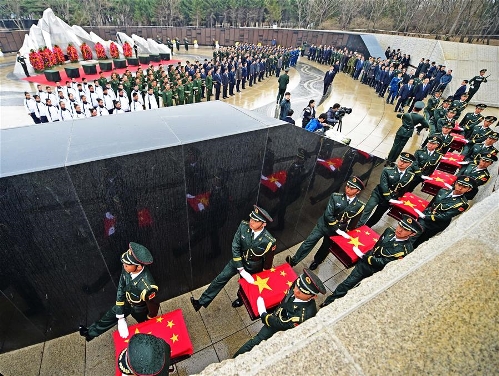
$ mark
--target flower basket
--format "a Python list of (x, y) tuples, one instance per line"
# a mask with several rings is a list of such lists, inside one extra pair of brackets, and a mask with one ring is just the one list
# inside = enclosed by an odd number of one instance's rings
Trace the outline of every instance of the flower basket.
[(83, 60), (92, 60), (92, 52), (90, 48), (86, 43), (82, 43), (82, 44), (80, 47), (81, 52)]
[(97, 58), (97, 59), (102, 60), (106, 59), (108, 58), (106, 54), (104, 46), (99, 42), (98, 41), (95, 45), (95, 50)]
[(29, 59), (30, 63), (36, 72), (39, 73), (43, 71), (44, 69), (44, 64), (43, 59), (40, 53), (32, 49), (29, 54)]
[(64, 64), (65, 60), (64, 54), (61, 48), (57, 45), (56, 44), (53, 48), (53, 55), (55, 56), (56, 64), (59, 65)]
[(111, 42), (110, 45), (110, 54), (112, 59), (119, 59), (120, 54), (117, 45), (113, 42)]
[(67, 54), (69, 59), (72, 63), (77, 62), (78, 62), (79, 58), (78, 57), (78, 53), (76, 49), (72, 44), (68, 44), (67, 50)]
[(44, 69), (49, 69), (56, 65), (56, 59), (54, 55), (50, 49), (45, 46), (43, 49), (39, 49), (39, 52), (42, 58), (44, 65)]
[(123, 45), (123, 53), (126, 59), (127, 58), (132, 57), (133, 53), (132, 48), (128, 42), (125, 42)]

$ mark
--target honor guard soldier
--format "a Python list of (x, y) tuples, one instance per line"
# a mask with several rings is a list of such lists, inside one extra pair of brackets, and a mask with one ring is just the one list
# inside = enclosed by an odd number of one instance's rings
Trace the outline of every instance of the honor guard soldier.
[(380, 182), (373, 190), (359, 221), (358, 225), (359, 227), (365, 224), (370, 227), (374, 226), (388, 209), (390, 203), (399, 203), (398, 199), (407, 192), (416, 174), (408, 168), (415, 160), (414, 155), (406, 152), (401, 154), (396, 167), (385, 167), (381, 173)]
[(414, 219), (405, 214), (395, 230), (389, 227), (383, 233), (372, 249), (364, 254), (354, 245), (353, 250), (359, 258), (359, 260), (349, 276), (341, 283), (337, 287), (331, 295), (327, 297), (321, 307), (327, 306), (335, 300), (344, 296), (361, 281), (384, 269), (387, 264), (393, 261), (398, 260), (403, 258), (413, 251), (412, 238), (423, 231), (422, 226)]
[(116, 303), (111, 309), (106, 312), (102, 318), (88, 327), (80, 325), (79, 331), (81, 336), (85, 337), (86, 341), (90, 341), (110, 329), (117, 323), (119, 334), (123, 339), (129, 336), (127, 324), (125, 318), (131, 314), (134, 319), (139, 323), (156, 316), (159, 309), (159, 304), (155, 299), (158, 288), (147, 266), (153, 263), (153, 258), (149, 250), (145, 247), (139, 244), (130, 242), (128, 251), (124, 252), (121, 257), (121, 261), (123, 265), (123, 270), (120, 277), (117, 292)]
[(451, 103), (451, 108), (455, 110), (456, 112), (455, 118), (458, 119), (463, 111), (467, 107), (468, 103), (467, 101), (468, 95), (469, 94), (465, 93), (461, 95), (460, 100), (454, 100), (452, 104)]
[(437, 150), (440, 148), (442, 141), (438, 136), (431, 136), (428, 140), (426, 147), (418, 150), (414, 154), (415, 160), (410, 168), (415, 174), (413, 181), (409, 185), (407, 191), (412, 192), (420, 183), (429, 178), (436, 168), (442, 157), (442, 154)]
[(467, 144), (464, 148), (461, 154), (465, 155), (465, 159), (462, 163), (461, 161), (460, 164), (466, 164), (470, 162), (475, 160), (479, 154), (491, 154), (497, 156), (498, 150), (493, 146), (495, 142), (499, 139), (499, 133), (495, 132), (491, 132), (493, 133), (488, 134), (487, 139), (483, 143), (475, 144)]
[(459, 124), (460, 128), (464, 131), (464, 137), (469, 138), (475, 126), (479, 124), (484, 120), (484, 116), (480, 113), (488, 106), (484, 104), (477, 104), (474, 112), (470, 112), (465, 115)]
[(447, 188), (441, 189), (423, 212), (419, 211), (418, 209), (414, 209), (419, 217), (418, 221), (424, 230), (422, 234), (415, 236), (413, 247), (416, 248), (422, 243), (445, 229), (450, 225), (452, 218), (464, 212), (469, 206), (468, 201), (464, 195), (476, 186), (475, 180), (468, 176), (461, 176), (457, 178), (454, 187), (446, 184)]
[[(432, 135), (438, 132), (436, 130), (436, 125), (439, 119), (445, 117), (450, 106), (453, 100), (447, 99), (442, 102), (442, 103), (441, 107), (438, 107), (433, 113), (433, 118), (430, 118), (430, 121), (428, 122), (429, 126), (429, 134)], [(416, 129), (419, 135), (422, 130), (422, 129), (427, 127), (421, 126), (417, 126)]]
[(329, 249), (331, 245), (330, 237), (337, 234), (347, 238), (350, 236), (345, 231), (355, 228), (357, 220), (364, 209), (365, 203), (358, 199), (357, 196), (365, 187), (363, 182), (358, 178), (354, 176), (347, 180), (344, 193), (333, 193), (330, 198), (327, 207), (325, 211), (308, 237), (300, 246), (294, 256), (287, 256), (286, 260), (291, 266), (295, 266), (309, 254), (313, 248), (322, 237), (323, 240), (322, 245), (314, 256), (314, 260), (310, 266), (310, 270), (315, 270), (325, 259), (329, 253)]
[(468, 200), (472, 200), (478, 192), (478, 187), (483, 185), (487, 183), (490, 178), (490, 174), (487, 168), (494, 162), (498, 160), (497, 156), (490, 154), (480, 154), (478, 163), (474, 162), (462, 167), (459, 171), (457, 176), (464, 175), (468, 176), (472, 178), (476, 181), (476, 186), (471, 190), (464, 195)]
[(122, 375), (153, 376), (165, 376), (169, 375), (169, 370), (175, 370), (170, 366), (171, 346), (162, 339), (151, 334), (137, 333), (131, 337), (126, 348), (119, 354), (117, 364), (118, 368)]
[(294, 282), (284, 298), (272, 314), (267, 313), (264, 300), (261, 296), (257, 298), (257, 306), (260, 317), (264, 325), (257, 335), (244, 344), (236, 353), (234, 357), (249, 351), (255, 346), (273, 336), (276, 332), (291, 329), (316, 315), (317, 309), (315, 299), (319, 293), (325, 294), (326, 290), (321, 280), (311, 271), (305, 268), (302, 273)]
[(475, 126), (468, 140), (472, 143), (476, 144), (484, 142), (488, 136), (490, 134), (494, 132), (491, 127), (493, 123), (497, 122), (497, 117), (493, 116), (488, 116), (483, 119), (483, 124)]
[(480, 70), (479, 75), (472, 78), (469, 82), (469, 88), (467, 101), (469, 102), (479, 89), (481, 84), (487, 82), (487, 77), (483, 77), (487, 71), (487, 69), (484, 69)]
[[(441, 144), (438, 150), (442, 155), (445, 155), (449, 150), (450, 146), (454, 140), (454, 136), (450, 134), (453, 128), (453, 125), (449, 124), (444, 124), (442, 128), (442, 132), (440, 133), (436, 133), (432, 136), (437, 137), (441, 140)], [(424, 147), (427, 141), (426, 139), (425, 143), (421, 146)]]
[(24, 73), (26, 77), (30, 77), (29, 71), (28, 70), (26, 62), (26, 58), (22, 55), (21, 55), (20, 51), (19, 51), (16, 58), (17, 62), (19, 62), (23, 69)]
[[(252, 284), (254, 280), (251, 274), (257, 273), (271, 268), (273, 260), (276, 240), (265, 228), (268, 222), (272, 222), (271, 216), (264, 210), (254, 204), (254, 209), (250, 214), (250, 221), (242, 220), (232, 242), (232, 254), (233, 258), (228, 262), (222, 271), (211, 283), (198, 300), (191, 297), (191, 302), (196, 312), (202, 307), (207, 307), (232, 277), (238, 274), (247, 281)], [(232, 304), (234, 308), (244, 305), (238, 297)]]

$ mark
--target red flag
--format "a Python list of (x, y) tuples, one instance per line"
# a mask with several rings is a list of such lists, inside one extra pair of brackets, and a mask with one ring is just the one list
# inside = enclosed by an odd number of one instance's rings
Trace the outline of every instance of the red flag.
[(251, 317), (259, 317), (256, 301), (258, 296), (262, 296), (265, 302), (266, 308), (270, 309), (278, 305), (282, 300), (297, 277), (296, 273), (288, 263), (285, 263), (281, 265), (262, 272), (253, 274), (255, 280), (255, 284), (249, 284), (245, 279), (241, 278), (238, 280), (245, 298), (244, 300), (248, 305), (245, 304)]
[(286, 181), (287, 173), (285, 170), (283, 170), (274, 173), (267, 177), (262, 176), (261, 180), (261, 184), (268, 188), (273, 192), (275, 192), (284, 185)]
[(108, 237), (114, 234), (116, 229), (115, 230), (116, 222), (116, 217), (111, 214), (112, 213), (108, 212), (105, 214), (104, 223), (104, 228), (105, 236)]
[(422, 187), (422, 191), (429, 194), (436, 195), (439, 190), (443, 188), (448, 188), (445, 184), (451, 185), (457, 180), (456, 176), (440, 170), (435, 170), (430, 176), (431, 180), (425, 180)]
[(379, 235), (369, 227), (365, 225), (346, 233), (352, 237), (349, 240), (339, 235), (331, 236), (330, 238), (333, 244), (330, 250), (345, 267), (350, 267), (358, 261), (358, 256), (353, 251), (353, 246), (357, 246), (363, 254), (372, 249), (374, 245), (379, 239)]
[(449, 147), (452, 150), (461, 150), (466, 144), (466, 140), (464, 136), (460, 134), (451, 132), (450, 135), (453, 136), (453, 139)]
[[(118, 331), (113, 332), (113, 337), (115, 345), (116, 363), (120, 353), (127, 347), (129, 339), (135, 334), (140, 333), (152, 334), (165, 340), (171, 346), (171, 359), (182, 358), (193, 354), (193, 348), (181, 309), (178, 309), (173, 311), (138, 324), (129, 326), (129, 337), (125, 339), (121, 338)], [(116, 376), (121, 376), (120, 370), (116, 366)]]
[(145, 209), (142, 209), (137, 212), (138, 218), (138, 226), (141, 228), (147, 227), (151, 226), (153, 222), (151, 214), (148, 208), (143, 208)]
[(187, 197), (187, 201), (191, 207), (195, 212), (199, 212), (205, 210), (209, 205), (209, 200), (211, 193), (212, 192), (207, 192), (194, 196), (189, 196)]
[(418, 214), (413, 210), (418, 208), (421, 212), (425, 210), (429, 203), (429, 202), (409, 192), (407, 192), (400, 198), (397, 200), (402, 201), (402, 204), (391, 204), (392, 208), (388, 214), (392, 217), (398, 220), (402, 219), (402, 214), (407, 214), (415, 219), (419, 218)]
[(454, 174), (461, 166), (458, 162), (459, 162), (464, 160), (464, 155), (454, 153), (450, 152), (447, 152), (442, 158), (439, 163), (437, 167), (437, 169), (448, 173)]
[(335, 170), (340, 168), (343, 162), (343, 158), (333, 158), (325, 160), (318, 158), (317, 163), (321, 165), (327, 169), (331, 171), (335, 171)]

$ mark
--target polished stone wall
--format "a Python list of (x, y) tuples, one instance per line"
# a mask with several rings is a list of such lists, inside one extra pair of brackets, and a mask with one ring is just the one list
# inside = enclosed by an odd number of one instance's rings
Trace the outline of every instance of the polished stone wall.
[[(2, 131), (2, 177), (0, 181), (0, 256), (5, 263), (0, 272), (0, 351), (5, 352), (74, 332), (80, 323), (92, 323), (113, 305), (121, 266), (119, 258), (132, 240), (150, 248), (155, 260), (151, 270), (160, 289), (159, 300), (169, 299), (209, 283), (222, 269), (231, 256), (231, 241), (240, 221), (247, 218), (253, 204), (257, 203), (271, 212), (275, 219), (268, 227), (277, 239), (277, 253), (303, 240), (312, 228), (327, 203), (330, 193), (343, 190), (344, 180), (353, 173), (367, 180), (373, 170), (377, 175), (382, 168), (379, 159), (361, 154), (354, 149), (273, 119), (264, 124), (264, 119), (220, 102), (214, 102), (217, 116), (226, 112), (234, 118), (233, 128), (222, 126), (203, 112), (212, 107), (203, 103), (169, 111), (149, 111), (128, 116), (133, 124), (115, 124), (117, 131), (96, 132), (94, 119), (79, 120), (69, 127), (67, 144), (46, 131), (35, 138), (40, 148), (32, 145), (30, 154), (18, 145), (29, 144), (29, 133), (39, 131), (42, 127), (34, 126)], [(183, 129), (175, 133), (181, 144), (146, 150), (146, 131), (142, 140), (130, 140), (130, 131), (145, 123), (163, 123), (175, 130), (175, 119), (181, 119), (175, 111), (193, 113), (205, 120), (185, 122)], [(287, 172), (287, 181), (275, 192), (261, 184), (261, 176), (270, 176), (281, 171)], [(317, 157), (324, 159), (337, 158), (343, 165), (334, 172), (316, 164)], [(39, 155), (48, 151), (54, 151), (51, 162), (42, 161)], [(203, 138), (182, 136), (187, 127), (187, 134), (198, 135), (203, 128)], [(84, 130), (96, 140), (82, 141)], [(238, 133), (237, 124), (245, 125), (248, 131)], [(66, 152), (61, 154), (51, 142), (61, 145)], [(149, 142), (161, 143), (157, 134)], [(296, 157), (299, 151), (306, 156), (305, 160)], [(310, 196), (318, 202), (312, 205)]]

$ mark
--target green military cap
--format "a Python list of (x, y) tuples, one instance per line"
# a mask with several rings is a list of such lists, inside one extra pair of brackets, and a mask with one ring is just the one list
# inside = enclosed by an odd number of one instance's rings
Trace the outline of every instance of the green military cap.
[(480, 70), (480, 73), (485, 72), (487, 72), (487, 69), (484, 69)]
[(481, 109), (486, 109), (487, 107), (487, 105), (485, 104), (478, 104), (477, 103), (476, 108)]
[(356, 189), (363, 190), (365, 187), (364, 182), (363, 184), (362, 180), (355, 176), (351, 176), (347, 181), (347, 183), (346, 184), (351, 187)]
[(312, 271), (305, 267), (302, 274), (298, 277), (296, 281), (296, 285), (301, 292), (308, 295), (316, 295), (320, 293), (325, 294), (326, 290), (324, 285), (318, 276), (313, 273)]
[(417, 101), (414, 106), (414, 108), (418, 109), (422, 109), (426, 106), (425, 105), (423, 101)]
[(460, 183), (459, 184), (467, 187), (474, 188), (476, 187), (476, 183), (475, 179), (469, 176), (462, 175), (457, 178), (456, 183)]
[[(133, 375), (143, 376), (158, 375), (165, 376), (169, 374), (168, 370), (170, 365), (171, 346), (162, 339), (150, 334), (139, 333), (132, 336), (129, 341), (128, 346), (120, 355), (118, 359), (118, 367), (122, 370), (131, 371)], [(121, 372), (125, 374), (130, 373)]]
[(497, 121), (497, 117), (493, 116), (486, 116), (484, 120), (488, 122), (495, 123), (493, 122)]
[(480, 155), (480, 158), (483, 160), (491, 162), (494, 162), (498, 160), (497, 156), (496, 156), (493, 154), (487, 153), (485, 153)]
[(407, 230), (418, 234), (423, 232), (423, 228), (422, 227), (417, 221), (417, 220), (407, 215), (403, 215), (402, 219), (397, 223), (403, 228)]
[(453, 100), (451, 99), (446, 99), (441, 103), (449, 103), (449, 104), (453, 102)]
[(407, 152), (404, 152), (400, 154), (400, 159), (403, 161), (407, 162), (411, 162), (411, 163), (415, 161), (415, 156)]
[(487, 137), (492, 139), (497, 140), (499, 139), (499, 133), (497, 132), (493, 132), (489, 134), (488, 133)]
[(256, 221), (263, 222), (272, 222), (273, 220), (271, 216), (265, 210), (261, 208), (256, 205), (254, 205), (254, 209), (250, 214), (250, 218)]
[(454, 124), (452, 124), (448, 122), (447, 122), (443, 124), (442, 127), (443, 128), (449, 128), (453, 129), (454, 128)]
[(153, 257), (150, 252), (146, 247), (134, 242), (130, 242), (128, 251), (122, 254), (121, 258), (121, 262), (126, 264), (133, 265), (148, 265), (153, 263)]
[(456, 109), (452, 108), (448, 110), (448, 113), (456, 113)]
[(428, 143), (434, 143), (440, 145), (442, 144), (442, 140), (438, 137), (437, 136), (433, 136), (428, 139)]

